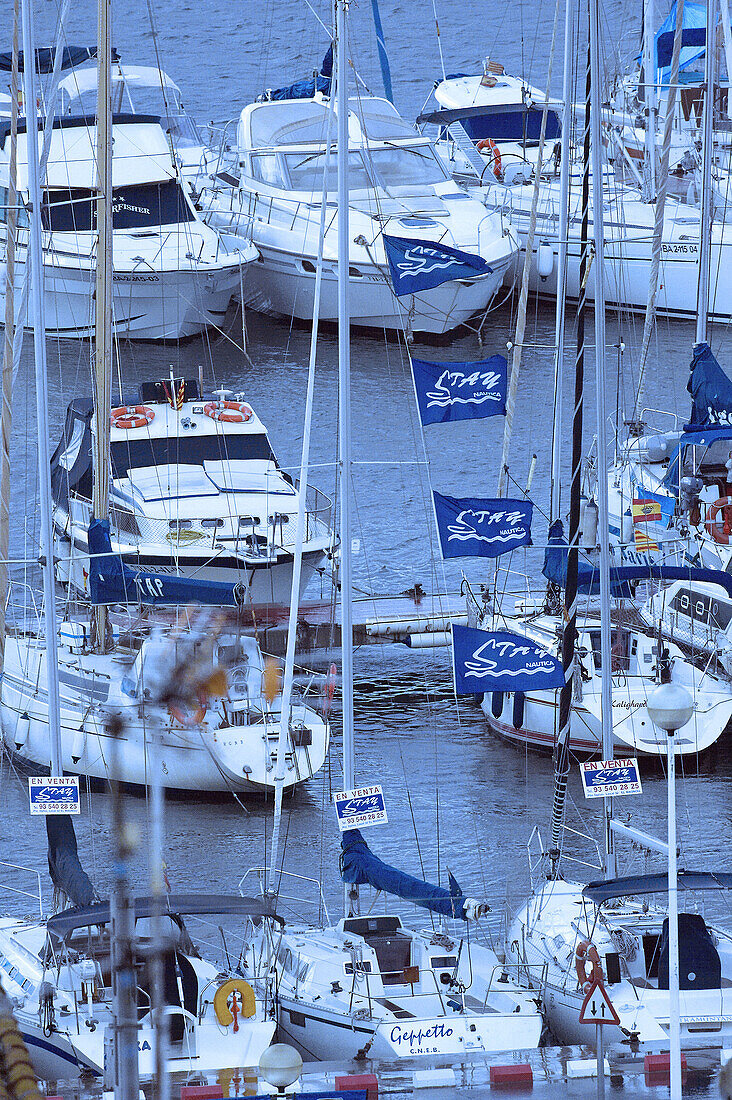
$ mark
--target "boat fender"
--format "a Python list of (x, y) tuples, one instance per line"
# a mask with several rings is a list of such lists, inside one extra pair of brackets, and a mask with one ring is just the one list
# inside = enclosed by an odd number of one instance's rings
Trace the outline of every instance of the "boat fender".
[(499, 718), (502, 714), (504, 703), (504, 692), (500, 691), (493, 691), (492, 696), (492, 703), (491, 707), (492, 713), (495, 718)]
[(646, 443), (646, 456), (648, 461), (652, 463), (659, 463), (665, 461), (669, 456), (669, 442), (664, 435), (652, 435), (647, 438)]
[(21, 750), (27, 742), (30, 730), (30, 717), (28, 713), (24, 711), (17, 719), (14, 737), (14, 742), (17, 750)]
[(519, 730), (523, 728), (525, 697), (525, 693), (521, 691), (514, 692), (513, 709), (513, 727)]
[(621, 518), (621, 540), (624, 545), (634, 545), (634, 539), (633, 520), (630, 513), (626, 512)]
[[(604, 984), (604, 977), (599, 954), (596, 947), (587, 941), (583, 940), (578, 943), (575, 952), (575, 964), (579, 986), (583, 993), (587, 993), (594, 983)], [(587, 962), (591, 963), (591, 972), (587, 973)]]
[(238, 1032), (238, 1015), (248, 1019), (256, 1014), (256, 1003), (254, 991), (248, 982), (240, 978), (235, 978), (226, 981), (216, 991), (213, 1001), (214, 1010), (218, 1021), (221, 1025), (228, 1028), (233, 1022), (235, 1026), (233, 1030)]
[(78, 763), (85, 750), (87, 738), (87, 732), (85, 724), (84, 723), (74, 735), (71, 750), (71, 756), (74, 764)]
[(599, 514), (597, 504), (592, 500), (586, 500), (582, 515), (582, 548), (594, 550), (597, 545), (598, 525), (598, 518)]
[(495, 142), (490, 138), (481, 139), (477, 144), (477, 149), (481, 152), (487, 152), (489, 156), (493, 172), (497, 180), (501, 183), (503, 176), (501, 152)]
[(204, 414), (208, 417), (217, 421), (227, 423), (243, 423), (249, 421), (253, 415), (253, 411), (246, 403), (237, 401), (213, 401), (204, 404)]
[(144, 405), (135, 405), (133, 406), (123, 406), (113, 409), (111, 415), (111, 423), (113, 427), (126, 430), (130, 430), (147, 426), (155, 419), (155, 413), (153, 409)]
[(541, 280), (544, 281), (551, 275), (554, 267), (554, 254), (552, 246), (546, 242), (540, 242), (537, 251), (537, 270)]
[[(708, 509), (705, 526), (707, 531), (716, 542), (721, 545), (729, 545), (732, 531), (732, 497), (725, 496), (720, 498)], [(722, 512), (721, 523), (716, 517)]]

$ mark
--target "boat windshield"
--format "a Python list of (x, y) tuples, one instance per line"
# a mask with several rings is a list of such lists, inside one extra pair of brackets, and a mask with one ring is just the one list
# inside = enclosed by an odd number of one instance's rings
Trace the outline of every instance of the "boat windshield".
[[(185, 223), (194, 220), (194, 215), (186, 200), (179, 183), (175, 180), (165, 180), (160, 182), (144, 183), (114, 188), (112, 203), (113, 229), (154, 228), (158, 226)], [(96, 229), (96, 192), (86, 188), (60, 188), (45, 191), (42, 209), (43, 229), (60, 232), (86, 232)]]
[[(430, 145), (426, 144), (408, 147), (395, 145), (383, 148), (349, 152), (349, 191), (358, 191), (376, 188), (387, 189), (433, 186), (446, 181), (448, 177), (435, 156)], [(321, 192), (326, 155), (324, 150), (313, 153), (288, 153), (283, 155), (290, 188), (296, 191)], [(329, 157), (326, 191), (335, 191), (337, 187), (337, 158), (334, 150)]]
[(178, 437), (142, 438), (120, 440), (111, 442), (111, 457), (114, 478), (124, 477), (130, 469), (145, 468), (183, 463), (203, 466), (205, 461), (228, 462), (235, 460), (264, 460), (276, 464), (267, 436), (264, 432), (248, 434), (223, 434)]

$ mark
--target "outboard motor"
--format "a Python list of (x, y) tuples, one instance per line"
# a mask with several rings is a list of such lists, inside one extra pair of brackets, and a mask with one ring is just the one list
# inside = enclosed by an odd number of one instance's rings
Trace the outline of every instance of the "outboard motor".
[(699, 495), (703, 487), (703, 482), (701, 478), (694, 476), (685, 476), (680, 479), (679, 487), (680, 503), (682, 513), (690, 513), (699, 507)]

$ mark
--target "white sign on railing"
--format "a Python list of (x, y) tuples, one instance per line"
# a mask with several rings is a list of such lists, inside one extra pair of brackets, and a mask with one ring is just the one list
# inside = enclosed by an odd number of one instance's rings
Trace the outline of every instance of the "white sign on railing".
[(382, 786), (373, 786), (334, 793), (333, 797), (337, 815), (339, 827), (341, 831), (375, 825), (388, 822)]
[(586, 798), (610, 796), (614, 797), (642, 793), (641, 782), (637, 759), (631, 759), (604, 761), (587, 761), (580, 764), (580, 771)]

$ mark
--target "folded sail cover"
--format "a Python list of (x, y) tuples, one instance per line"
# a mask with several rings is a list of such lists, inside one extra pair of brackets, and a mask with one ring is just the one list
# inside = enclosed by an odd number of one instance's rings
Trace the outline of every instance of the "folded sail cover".
[(109, 521), (96, 519), (91, 522), (88, 533), (88, 542), (90, 554), (89, 575), (90, 601), (95, 604), (138, 603), (149, 605), (184, 605), (193, 603), (216, 606), (242, 606), (247, 598), (245, 585), (193, 579), (152, 573), (126, 565), (120, 556), (111, 551)]
[(369, 885), (376, 889), (407, 900), (446, 917), (468, 919), (469, 904), (453, 875), (449, 876), (450, 890), (425, 882), (389, 866), (371, 852), (360, 831), (353, 829), (343, 833), (340, 863), (341, 876), (344, 882), (359, 885)]
[(436, 520), (443, 558), (468, 557), (495, 557), (531, 543), (531, 526), (533, 507), (532, 501), (503, 498), (454, 498), (445, 496), (433, 491), (433, 498)]
[(460, 279), (468, 279), (492, 273), (492, 267), (482, 258), (451, 247), (429, 241), (385, 235), (383, 239), (393, 285), (394, 293), (398, 296), (416, 293), (436, 287), (445, 282)]
[(321, 72), (312, 77), (301, 79), (285, 87), (274, 90), (269, 90), (258, 97), (258, 101), (274, 101), (310, 99), (317, 93), (330, 96), (333, 58), (333, 47), (331, 43), (321, 65)]
[(691, 373), (686, 387), (692, 397), (692, 409), (690, 421), (684, 428), (685, 432), (689, 433), (712, 428), (732, 428), (732, 383), (720, 366), (707, 343), (702, 343), (695, 346), (690, 369)]
[(48, 863), (50, 876), (54, 886), (65, 894), (73, 906), (89, 906), (96, 900), (96, 891), (82, 866), (78, 856), (77, 842), (72, 819), (67, 815), (46, 816), (48, 844)]
[(422, 425), (484, 418), (496, 415), (505, 415), (507, 390), (507, 359), (501, 355), (494, 355), (487, 359), (471, 362), (436, 363), (413, 358), (411, 364), (415, 393)]

